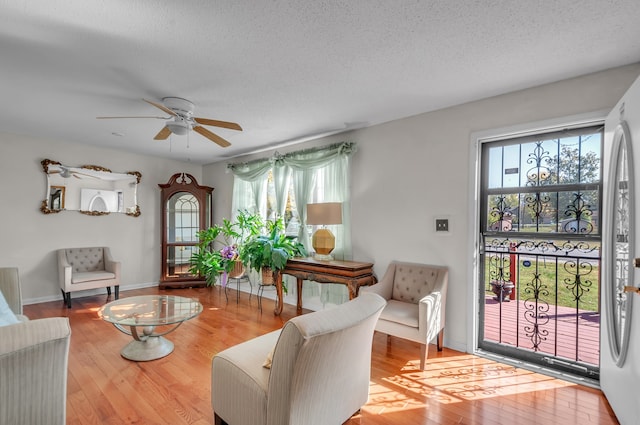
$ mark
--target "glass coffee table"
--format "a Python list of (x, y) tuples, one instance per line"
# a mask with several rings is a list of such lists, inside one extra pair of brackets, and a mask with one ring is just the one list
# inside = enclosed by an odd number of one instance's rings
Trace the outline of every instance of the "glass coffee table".
[[(121, 350), (121, 354), (124, 358), (135, 361), (149, 361), (164, 357), (171, 353), (174, 348), (174, 344), (162, 336), (175, 330), (184, 322), (200, 314), (203, 308), (200, 302), (190, 298), (168, 295), (146, 295), (118, 299), (103, 306), (98, 313), (102, 319), (113, 324), (116, 328), (134, 339)], [(162, 331), (156, 331), (156, 327), (162, 327)]]

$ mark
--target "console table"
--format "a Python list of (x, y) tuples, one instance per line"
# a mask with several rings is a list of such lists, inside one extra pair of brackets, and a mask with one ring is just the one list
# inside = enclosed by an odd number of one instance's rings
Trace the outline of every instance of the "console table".
[(297, 312), (301, 314), (302, 308), (302, 286), (304, 280), (309, 280), (321, 283), (330, 283), (343, 284), (348, 287), (350, 301), (356, 297), (361, 286), (373, 285), (378, 281), (373, 271), (373, 263), (334, 260), (330, 261), (322, 261), (311, 258), (295, 258), (287, 261), (286, 267), (281, 272), (277, 274), (276, 281), (276, 285), (277, 299), (274, 314), (278, 315), (282, 312), (283, 302), (282, 274), (287, 274), (296, 277), (297, 281)]

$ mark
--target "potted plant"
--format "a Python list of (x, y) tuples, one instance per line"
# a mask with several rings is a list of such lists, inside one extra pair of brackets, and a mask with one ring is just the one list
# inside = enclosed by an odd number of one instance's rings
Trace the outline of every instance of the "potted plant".
[(198, 250), (191, 257), (190, 261), (191, 265), (190, 272), (204, 276), (208, 286), (215, 285), (218, 276), (222, 274), (222, 284), (226, 284), (227, 276), (238, 277), (244, 273), (243, 265), (240, 259), (240, 255), (247, 240), (260, 234), (263, 224), (261, 216), (257, 214), (252, 214), (245, 210), (241, 210), (234, 222), (224, 218), (221, 225), (215, 225), (197, 233), (199, 239)]
[(275, 279), (274, 274), (285, 267), (288, 259), (297, 256), (306, 256), (307, 254), (303, 245), (295, 240), (295, 238), (287, 236), (284, 231), (284, 223), (281, 217), (274, 221), (267, 221), (265, 227), (268, 234), (255, 236), (246, 243), (241, 251), (240, 256), (244, 264), (256, 271), (262, 273), (263, 279), (263, 284), (273, 284)]

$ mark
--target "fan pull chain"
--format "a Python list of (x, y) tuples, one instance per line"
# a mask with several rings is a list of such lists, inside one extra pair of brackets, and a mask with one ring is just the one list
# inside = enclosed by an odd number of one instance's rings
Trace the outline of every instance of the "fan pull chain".
[(187, 133), (187, 149), (189, 149), (190, 145), (190, 138), (189, 133), (190, 135), (190, 129)]

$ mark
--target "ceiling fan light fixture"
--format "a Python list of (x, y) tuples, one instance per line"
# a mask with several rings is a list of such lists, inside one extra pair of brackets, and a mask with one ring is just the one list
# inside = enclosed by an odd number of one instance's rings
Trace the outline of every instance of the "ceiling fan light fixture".
[(190, 129), (190, 128), (189, 124), (183, 121), (172, 121), (167, 123), (166, 124), (166, 125), (170, 130), (173, 134), (180, 135), (186, 135)]

